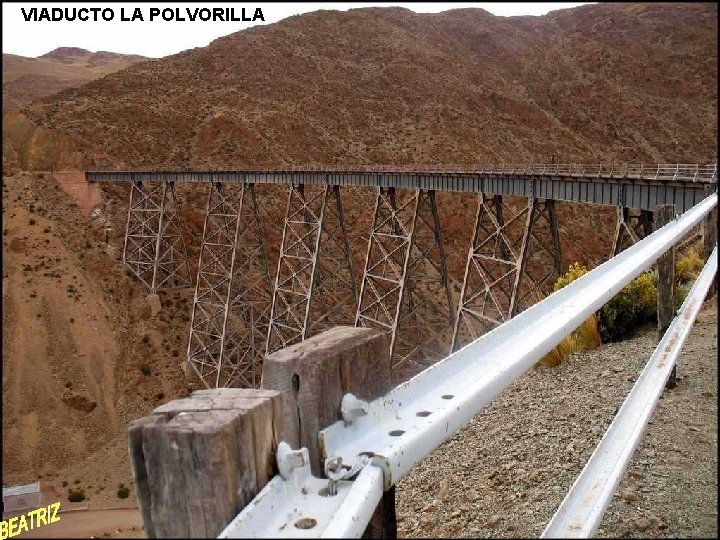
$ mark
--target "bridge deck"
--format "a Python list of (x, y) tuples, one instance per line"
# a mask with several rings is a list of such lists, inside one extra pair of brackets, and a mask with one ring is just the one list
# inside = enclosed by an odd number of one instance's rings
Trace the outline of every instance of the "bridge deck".
[(448, 168), (443, 170), (426, 166), (408, 168), (356, 167), (339, 169), (313, 168), (274, 170), (220, 171), (86, 171), (86, 180), (94, 182), (117, 181), (139, 181), (267, 183), (412, 188), (454, 192), (488, 193), (524, 197), (532, 196), (549, 199), (622, 206), (652, 210), (660, 204), (675, 204), (678, 213), (684, 212), (702, 200), (717, 188), (717, 164), (701, 165), (572, 165), (553, 164), (549, 165), (514, 165)]

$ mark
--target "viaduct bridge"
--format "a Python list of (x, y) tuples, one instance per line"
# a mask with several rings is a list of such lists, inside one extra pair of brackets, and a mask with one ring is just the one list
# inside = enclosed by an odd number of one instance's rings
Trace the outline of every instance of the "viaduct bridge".
[[(611, 256), (651, 232), (653, 211), (660, 205), (674, 205), (678, 214), (686, 211), (717, 190), (717, 165), (570, 165), (554, 164), (432, 168), (428, 167), (400, 168), (374, 167), (286, 169), (282, 170), (85, 172), (89, 182), (127, 182), (131, 184), (123, 262), (152, 292), (175, 286), (195, 286), (187, 359), (207, 387), (259, 387), (263, 356), (340, 324), (380, 328), (391, 334), (390, 353), (394, 379), (402, 381), (519, 313), (547, 294), (556, 277), (564, 271), (555, 206), (556, 200), (616, 206), (617, 220)], [(474, 229), (458, 299), (454, 302), (435, 197), (437, 191), (477, 193)], [(197, 276), (191, 276), (175, 196), (175, 185), (181, 182), (206, 183), (209, 189)], [(288, 196), (279, 258), (274, 280), (270, 269), (254, 185), (264, 183), (287, 184)], [(343, 186), (364, 186), (375, 190), (373, 218), (367, 246), (350, 246), (341, 198)], [(351, 249), (363, 249), (366, 254), (361, 278), (352, 264)], [(714, 228), (714, 217), (707, 217), (705, 226)]]

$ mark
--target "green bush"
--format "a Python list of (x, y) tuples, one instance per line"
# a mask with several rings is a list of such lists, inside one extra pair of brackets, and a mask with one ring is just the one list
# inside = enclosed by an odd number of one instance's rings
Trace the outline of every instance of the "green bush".
[(118, 488), (117, 493), (117, 497), (121, 499), (124, 499), (128, 497), (130, 493), (130, 491), (128, 487), (123, 486)]
[(628, 337), (641, 325), (651, 321), (656, 317), (657, 303), (657, 274), (653, 272), (647, 272), (638, 276), (601, 308), (599, 315), (599, 327), (601, 336), (604, 342), (619, 341)]
[(71, 502), (82, 502), (86, 497), (83, 489), (79, 488), (75, 490), (71, 488), (68, 495), (68, 500)]
[[(658, 277), (656, 272), (646, 272), (636, 278), (601, 308), (597, 314), (600, 336), (603, 342), (610, 342), (619, 341), (628, 337), (641, 325), (653, 320), (656, 316), (657, 292)], [(570, 266), (566, 274), (558, 279), (554, 285), (556, 291), (562, 288), (588, 272), (587, 268), (576, 262)]]

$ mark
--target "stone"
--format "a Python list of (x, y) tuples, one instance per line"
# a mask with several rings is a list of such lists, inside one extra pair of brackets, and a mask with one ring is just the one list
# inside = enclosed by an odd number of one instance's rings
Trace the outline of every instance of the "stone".
[(621, 498), (627, 502), (633, 502), (638, 500), (638, 496), (637, 495), (634, 491), (630, 489), (626, 489), (621, 492)]
[(635, 522), (635, 526), (640, 532), (644, 532), (645, 531), (650, 527), (650, 523), (646, 518), (642, 517), (638, 518)]
[(466, 494), (466, 499), (469, 501), (473, 502), (479, 499), (481, 497), (480, 496), (477, 491), (473, 489), (469, 489)]
[(498, 515), (493, 515), (487, 520), (486, 524), (488, 527), (493, 528), (497, 526), (501, 519), (502, 518)]
[(447, 480), (443, 479), (440, 483), (438, 493), (438, 498), (444, 501), (448, 500), (450, 495), (449, 485)]

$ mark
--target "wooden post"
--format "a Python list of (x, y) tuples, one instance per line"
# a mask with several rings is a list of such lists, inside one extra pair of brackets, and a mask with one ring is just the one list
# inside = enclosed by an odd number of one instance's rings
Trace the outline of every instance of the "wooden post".
[(132, 471), (147, 537), (198, 537), (215, 538), (223, 529), (258, 492), (276, 472), (275, 455), (282, 427), (282, 408), (280, 392), (246, 389), (218, 389), (193, 392), (191, 397), (172, 401), (155, 409), (151, 415), (132, 422), (129, 427), (129, 446)]
[[(340, 408), (342, 396), (350, 392), (360, 399), (368, 401), (383, 395), (391, 389), (390, 335), (377, 329), (339, 326), (266, 356), (263, 367), (262, 388), (277, 390), (282, 394), (283, 428), (281, 438), (294, 448), (306, 447), (309, 451), (311, 468), (314, 476), (324, 477), (322, 453), (318, 445), (318, 432), (342, 418)], [(395, 492), (392, 488), (386, 492), (364, 534), (363, 538), (396, 538)]]
[[(657, 334), (658, 341), (662, 338), (673, 319), (676, 312), (674, 301), (674, 295), (675, 281), (674, 277), (675, 263), (675, 245), (659, 258), (657, 264), (659, 277), (658, 281), (657, 314), (658, 321)], [(656, 207), (654, 218), (658, 229), (671, 222), (675, 216), (675, 205), (661, 205)], [(665, 387), (674, 388), (676, 384), (676, 369), (674, 365)]]
[[(717, 241), (717, 205), (704, 217), (702, 224), (703, 250), (702, 257), (704, 261), (707, 261), (713, 250)], [(710, 297), (717, 291), (717, 277), (715, 277), (712, 282), (708, 291), (706, 298)]]

